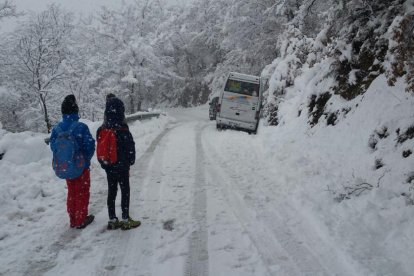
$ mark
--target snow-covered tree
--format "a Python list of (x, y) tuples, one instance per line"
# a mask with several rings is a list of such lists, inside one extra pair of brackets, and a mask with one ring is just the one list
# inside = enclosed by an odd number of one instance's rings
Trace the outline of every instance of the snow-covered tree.
[[(277, 50), (278, 56), (266, 69), (266, 74), (271, 75), (270, 88), (267, 95), (266, 104), (269, 124), (277, 124), (278, 120), (277, 112), (279, 99), (284, 96), (286, 89), (292, 86), (303, 73), (316, 65), (313, 80), (307, 79), (308, 82), (331, 84), (322, 89), (315, 89), (315, 93), (322, 93), (312, 95), (309, 100), (309, 107), (319, 101), (321, 110), (317, 112), (309, 112), (310, 121), (312, 125), (318, 122), (318, 118), (323, 114), (324, 105), (329, 97), (339, 95), (342, 99), (350, 100), (364, 93), (376, 77), (385, 72), (389, 79), (389, 83), (393, 84), (397, 78), (405, 76), (409, 83), (412, 60), (410, 56), (413, 24), (412, 8), (409, 8), (408, 1), (383, 1), (333, 0), (329, 1), (315, 0), (309, 1), (297, 1), (298, 5), (291, 20), (287, 24), (287, 29), (278, 37)], [(344, 111), (335, 111), (325, 115), (334, 118)], [(297, 86), (291, 93), (299, 93), (303, 90)], [(329, 70), (320, 70), (320, 68), (329, 68)]]
[(13, 1), (7, 0), (3, 0), (5, 1), (0, 2), (0, 21), (5, 18), (10, 17), (16, 17), (20, 15), (21, 13), (18, 12), (16, 6)]
[[(169, 74), (166, 70), (168, 60), (158, 54), (157, 35), (157, 27), (163, 19), (162, 9), (158, 2), (148, 1), (139, 2), (129, 5), (125, 5), (119, 10), (111, 10), (104, 8), (98, 16), (99, 26), (92, 30), (96, 35), (100, 43), (96, 46), (97, 54), (102, 55), (110, 53), (111, 61), (111, 67), (109, 68), (112, 73), (113, 81), (110, 85), (121, 87), (117, 94), (129, 101), (128, 109), (130, 113), (140, 109), (141, 105), (147, 94), (159, 79), (168, 78)], [(125, 80), (130, 73), (136, 81), (133, 85)]]
[[(63, 94), (74, 93), (78, 99), (82, 116), (94, 120), (102, 118), (106, 93), (114, 93), (125, 100), (128, 112), (134, 112), (150, 105), (190, 106), (205, 103), (209, 93), (220, 90), (228, 71), (235, 71), (250, 74), (262, 75), (270, 78), (270, 89), (266, 92), (265, 102), (269, 124), (278, 124), (278, 104), (297, 80), (309, 69), (324, 63), (331, 70), (318, 72), (317, 78), (332, 80), (328, 93), (348, 99), (361, 95), (379, 74), (385, 73), (391, 85), (400, 77), (404, 77), (409, 84), (408, 90), (414, 90), (413, 35), (413, 12), (412, 1), (311, 0), (197, 0), (186, 6), (165, 7), (158, 1), (143, 0), (129, 4), (123, 3), (119, 9), (104, 8), (98, 13), (74, 26), (67, 13), (54, 6), (43, 12), (31, 17), (9, 37), (0, 44), (0, 82), (8, 87), (8, 93), (16, 92), (23, 105), (19, 105), (24, 118), (35, 118), (41, 114), (49, 130), (51, 122), (57, 121), (58, 108)], [(7, 16), (16, 15), (12, 1), (3, 1), (5, 7), (13, 7)]]
[[(7, 57), (6, 76), (6, 84), (9, 88), (14, 89), (19, 93), (23, 104), (28, 107), (26, 110), (41, 111), (47, 131), (50, 132), (51, 128), (50, 116), (48, 111), (49, 105), (49, 100), (55, 98), (54, 96), (61, 93), (57, 87), (67, 75), (65, 63), (68, 53), (67, 43), (73, 29), (72, 20), (72, 15), (63, 11), (55, 5), (51, 5), (47, 10), (36, 15), (31, 16), (29, 20), (23, 23), (21, 27), (9, 37), (8, 45), (10, 50)], [(33, 114), (25, 114), (33, 118)]]

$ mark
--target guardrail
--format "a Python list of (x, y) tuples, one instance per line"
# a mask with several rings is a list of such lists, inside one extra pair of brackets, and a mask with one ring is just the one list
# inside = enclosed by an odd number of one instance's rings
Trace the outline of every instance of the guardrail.
[[(159, 116), (163, 113), (156, 112), (152, 112), (154, 113), (150, 113), (134, 114), (126, 116), (126, 122), (128, 123), (133, 122), (138, 120), (140, 121), (149, 119), (154, 118), (159, 118)], [(50, 141), (50, 137), (48, 137), (44, 139), (44, 140), (47, 145), (49, 145)]]
[(138, 120), (140, 121), (143, 120), (154, 118), (154, 117), (159, 118), (159, 117), (161, 114), (162, 113), (155, 112), (154, 113), (150, 113), (136, 114), (126, 116), (126, 121), (127, 123), (132, 122)]

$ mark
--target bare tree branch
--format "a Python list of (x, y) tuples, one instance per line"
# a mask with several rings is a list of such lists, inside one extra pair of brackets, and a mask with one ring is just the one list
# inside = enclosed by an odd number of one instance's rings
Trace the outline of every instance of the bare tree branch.
[(10, 0), (6, 0), (2, 2), (0, 2), (0, 21), (5, 18), (10, 17), (16, 17), (22, 15), (23, 13), (17, 11), (15, 4), (11, 1)]

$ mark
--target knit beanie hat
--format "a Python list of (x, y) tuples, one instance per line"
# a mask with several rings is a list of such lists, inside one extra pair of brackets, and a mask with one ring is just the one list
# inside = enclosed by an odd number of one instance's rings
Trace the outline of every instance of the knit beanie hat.
[(107, 93), (106, 100), (107, 101), (112, 98), (113, 98), (117, 97), (112, 93), (109, 93), (108, 95)]
[(63, 102), (61, 108), (62, 114), (67, 114), (78, 113), (79, 111), (78, 105), (77, 105), (75, 96), (72, 94), (67, 96), (66, 96)]

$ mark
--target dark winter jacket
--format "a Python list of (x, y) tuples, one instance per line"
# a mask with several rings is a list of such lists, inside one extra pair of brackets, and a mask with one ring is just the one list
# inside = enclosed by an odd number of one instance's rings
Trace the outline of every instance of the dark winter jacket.
[(62, 114), (62, 121), (58, 125), (53, 128), (50, 138), (50, 146), (53, 152), (56, 145), (56, 139), (58, 134), (56, 130), (57, 126), (58, 126), (64, 131), (68, 130), (73, 123), (77, 123), (79, 125), (74, 129), (73, 134), (76, 139), (81, 151), (84, 155), (86, 162), (85, 168), (90, 168), (90, 161), (94, 155), (95, 149), (95, 141), (92, 136), (87, 125), (83, 123), (79, 122), (79, 117), (78, 113), (73, 113), (71, 114)]
[(125, 122), (125, 110), (123, 102), (117, 98), (109, 98), (106, 104), (105, 115), (105, 120), (103, 124), (97, 131), (97, 140), (100, 136), (100, 132), (104, 129), (110, 129), (114, 131), (116, 136), (117, 150), (117, 162), (113, 164), (108, 164), (98, 160), (100, 163), (102, 168), (109, 172), (115, 173), (122, 171), (128, 171), (130, 167), (135, 163), (135, 144), (131, 133), (130, 133), (128, 125)]

